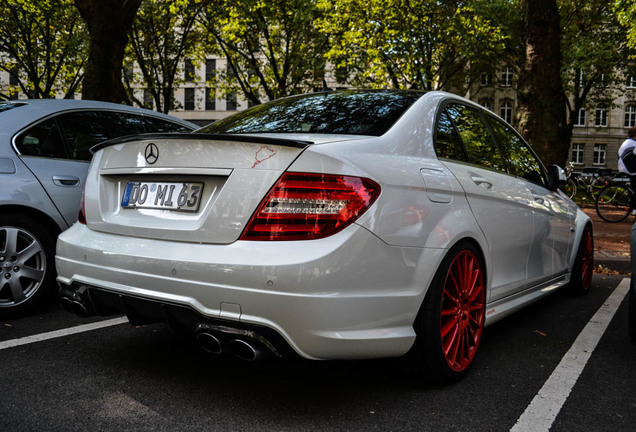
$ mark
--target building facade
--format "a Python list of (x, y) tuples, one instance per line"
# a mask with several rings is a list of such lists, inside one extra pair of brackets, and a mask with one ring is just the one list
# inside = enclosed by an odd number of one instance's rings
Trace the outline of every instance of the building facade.
[[(599, 169), (617, 171), (617, 149), (626, 138), (628, 129), (636, 125), (636, 76), (626, 76), (624, 88), (617, 91), (611, 107), (587, 107), (580, 110), (575, 121), (569, 156), (577, 171), (587, 171)], [(174, 92), (175, 108), (168, 113), (202, 126), (226, 117), (238, 111), (248, 108), (250, 104), (236, 94), (222, 95), (216, 92), (209, 84), (218, 73), (227, 71), (227, 62), (224, 58), (210, 57), (197, 66), (186, 59), (183, 70), (183, 84)], [(496, 75), (482, 74), (480, 82), (472, 88), (466, 96), (494, 112), (511, 124), (514, 117), (516, 102), (516, 84), (517, 74), (512, 66), (503, 66), (498, 70)], [(14, 90), (16, 82), (7, 72), (1, 71), (0, 76), (0, 92), (10, 95), (12, 99), (23, 99), (27, 96)], [(138, 87), (135, 96), (148, 108), (155, 108), (152, 98), (147, 90)], [(338, 86), (334, 78), (327, 78), (327, 85), (332, 88)]]

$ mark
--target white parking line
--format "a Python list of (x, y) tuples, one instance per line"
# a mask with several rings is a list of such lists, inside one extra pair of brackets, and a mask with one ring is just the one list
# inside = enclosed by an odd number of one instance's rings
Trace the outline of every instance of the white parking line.
[(94, 330), (111, 326), (117, 325), (128, 322), (126, 316), (117, 318), (69, 328), (16, 339), (0, 342), (0, 350), (28, 344), (75, 334)]
[(569, 350), (522, 415), (510, 432), (548, 432), (582, 372), (596, 346), (628, 291), (630, 286), (630, 278), (622, 279), (618, 286), (599, 309), (579, 335)]

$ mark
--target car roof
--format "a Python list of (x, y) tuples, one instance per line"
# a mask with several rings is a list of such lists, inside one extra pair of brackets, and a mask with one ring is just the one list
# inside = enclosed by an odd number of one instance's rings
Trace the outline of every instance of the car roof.
[[(59, 99), (24, 99), (26, 100), (4, 101), (0, 102), (0, 133), (5, 133), (10, 132), (5, 129), (6, 125), (11, 124), (11, 131), (16, 131), (32, 123), (56, 113), (86, 110), (102, 110), (135, 113), (146, 116), (161, 118), (178, 123), (193, 129), (197, 129), (197, 125), (187, 121), (155, 111), (121, 104), (89, 100)], [(5, 109), (11, 105), (15, 107), (11, 109)]]

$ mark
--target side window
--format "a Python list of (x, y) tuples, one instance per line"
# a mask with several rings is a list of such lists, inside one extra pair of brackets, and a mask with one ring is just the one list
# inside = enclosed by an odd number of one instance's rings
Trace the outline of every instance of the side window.
[(60, 132), (54, 119), (49, 119), (34, 126), (21, 134), (16, 140), (16, 146), (18, 150), (22, 155), (31, 156), (37, 156), (55, 158), (68, 158)]
[(143, 118), (138, 115), (104, 111), (87, 111), (83, 112), (76, 112), (60, 115), (58, 119), (63, 134), (71, 151), (71, 158), (79, 160), (91, 160), (90, 148), (100, 142), (110, 139), (122, 136), (143, 133)]
[(489, 131), (477, 110), (463, 105), (455, 104), (447, 107), (448, 112), (464, 145), (469, 163), (481, 166), (490, 169), (507, 173), (506, 167), (499, 151), (495, 144)]
[(146, 125), (146, 132), (190, 132), (190, 129), (180, 124), (152, 117), (145, 117)]
[(510, 172), (515, 176), (524, 178), (538, 184), (545, 186), (546, 182), (542, 165), (519, 135), (507, 125), (498, 119), (489, 116), (488, 121), (494, 133), (496, 139), (504, 155), (508, 161)]
[(467, 161), (466, 156), (459, 136), (455, 130), (450, 117), (445, 109), (443, 109), (440, 114), (436, 127), (435, 144), (435, 149), (437, 157), (462, 161)]

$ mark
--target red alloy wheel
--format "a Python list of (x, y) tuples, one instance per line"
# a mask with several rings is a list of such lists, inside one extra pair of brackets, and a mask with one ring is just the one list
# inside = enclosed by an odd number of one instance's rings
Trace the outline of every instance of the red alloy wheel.
[(580, 257), (581, 273), (581, 280), (583, 289), (587, 291), (590, 288), (593, 274), (593, 261), (594, 255), (592, 235), (591, 230), (586, 227), (581, 240), (581, 253)]
[(466, 249), (461, 251), (454, 257), (447, 274), (443, 289), (440, 316), (440, 330), (443, 354), (448, 365), (454, 372), (461, 372), (467, 369), (471, 363), (475, 355), (483, 333), (485, 310), (485, 294), (484, 277), (480, 262), (476, 254), (472, 250)]

